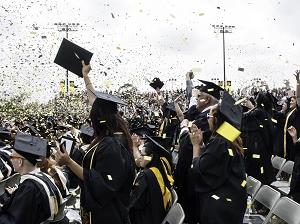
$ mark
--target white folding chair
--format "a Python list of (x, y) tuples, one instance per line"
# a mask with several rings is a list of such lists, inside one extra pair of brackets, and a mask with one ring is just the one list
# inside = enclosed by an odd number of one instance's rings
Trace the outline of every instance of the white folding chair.
[[(283, 166), (281, 170), (281, 174), (283, 172), (287, 174), (288, 174), (289, 178), (292, 174), (293, 169), (294, 165), (294, 162), (292, 161), (287, 161)], [(283, 180), (278, 180), (273, 182), (272, 181), (271, 186), (272, 186), (276, 188), (284, 188), (289, 187), (289, 181)]]
[(179, 203), (175, 203), (168, 212), (165, 218), (162, 223), (163, 224), (182, 224), (184, 220), (185, 216), (184, 212), (180, 204)]
[(297, 203), (291, 199), (287, 197), (284, 197), (280, 198), (273, 208), (269, 213), (263, 224), (265, 224), (269, 222), (273, 215), (275, 215), (284, 221), (289, 224), (300, 224), (300, 204)]
[(267, 185), (263, 185), (259, 190), (255, 196), (254, 199), (254, 201), (257, 201), (263, 205), (270, 210), (272, 209), (275, 204), (279, 199), (281, 195), (278, 191), (274, 189)]
[(277, 170), (278, 170), (277, 174), (276, 175), (276, 179), (280, 177), (281, 171), (282, 168), (286, 161), (287, 160), (283, 158), (278, 156), (276, 156), (272, 158), (271, 161), (273, 167)]
[(178, 196), (175, 190), (176, 189), (171, 188), (172, 202), (172, 207), (176, 202), (177, 204), (178, 198)]
[(247, 190), (247, 194), (251, 196), (252, 200), (256, 194), (261, 186), (261, 182), (253, 177), (251, 176), (247, 176), (247, 185), (246, 183)]

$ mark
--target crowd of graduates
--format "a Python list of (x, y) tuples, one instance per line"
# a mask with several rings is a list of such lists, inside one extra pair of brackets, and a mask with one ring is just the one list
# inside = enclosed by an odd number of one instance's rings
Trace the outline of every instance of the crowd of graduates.
[(221, 87), (209, 81), (201, 80), (201, 85), (193, 86), (194, 77), (192, 71), (186, 74), (186, 90), (167, 94), (162, 91), (164, 84), (159, 78), (155, 78), (149, 85), (155, 89), (154, 93), (134, 97), (138, 100), (125, 100), (115, 95), (96, 91), (89, 78), (91, 67), (82, 61), (82, 74), (86, 88), (87, 102), (82, 103), (87, 107), (79, 114), (68, 114), (64, 112), (61, 116), (50, 114), (34, 117), (34, 113), (21, 120), (9, 121), (7, 117), (1, 117), (0, 134), (0, 184), (4, 182), (17, 173), (22, 176), (18, 185), (6, 187), (0, 195), (0, 224), (70, 223), (64, 214), (59, 220), (57, 216), (61, 207), (70, 194), (69, 189), (80, 188), (80, 215), (83, 224), (101, 223), (110, 224), (161, 224), (175, 200), (172, 191), (177, 192), (178, 200), (185, 212), (185, 223), (194, 224), (221, 223), (242, 224), (247, 204), (246, 180), (247, 174), (268, 185), (277, 180), (270, 159), (276, 155), (295, 162), (288, 196), (300, 203), (300, 167), (299, 140), (300, 118), (299, 114), (300, 96), (299, 70), (295, 75), (297, 82), (295, 95), (291, 96), (283, 93), (284, 97), (278, 99), (269, 91), (258, 91), (249, 96), (233, 96)]

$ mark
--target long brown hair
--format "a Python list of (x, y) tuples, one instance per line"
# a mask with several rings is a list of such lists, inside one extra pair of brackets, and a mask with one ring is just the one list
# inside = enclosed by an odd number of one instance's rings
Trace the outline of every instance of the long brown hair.
[[(214, 118), (212, 134), (213, 137), (219, 135), (216, 131), (223, 123), (224, 122), (227, 120), (220, 111), (219, 109), (219, 105), (215, 105), (211, 110), (211, 114)], [(236, 140), (230, 143), (231, 144), (231, 148), (233, 149), (238, 153), (242, 155), (243, 155), (244, 151), (243, 147), (243, 143), (241, 137), (238, 137)]]
[(106, 136), (113, 136), (115, 132), (120, 132), (124, 134), (126, 142), (128, 146), (129, 151), (132, 151), (132, 143), (131, 136), (126, 123), (119, 113), (117, 104), (113, 102), (104, 100), (99, 98), (97, 98), (94, 102), (91, 110), (90, 115), (91, 120), (94, 131), (94, 135), (95, 139), (91, 145), (91, 147), (96, 143), (103, 139)]

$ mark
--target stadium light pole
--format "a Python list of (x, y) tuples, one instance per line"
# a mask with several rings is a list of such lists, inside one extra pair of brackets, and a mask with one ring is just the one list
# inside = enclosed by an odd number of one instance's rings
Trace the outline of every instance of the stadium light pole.
[(232, 33), (232, 29), (236, 27), (234, 26), (225, 25), (221, 24), (222, 25), (212, 25), (214, 29), (214, 32), (217, 33), (222, 33), (223, 41), (223, 77), (224, 75), (223, 80), (223, 84), (224, 90), (226, 87), (226, 72), (225, 55), (225, 33)]
[[(68, 39), (68, 35), (70, 31), (78, 31), (78, 26), (81, 24), (77, 23), (64, 23), (58, 22), (60, 23), (54, 23), (54, 25), (56, 25), (59, 32), (66, 32), (66, 39)], [(66, 90), (68, 96), (69, 94), (69, 85), (68, 70), (66, 70)]]

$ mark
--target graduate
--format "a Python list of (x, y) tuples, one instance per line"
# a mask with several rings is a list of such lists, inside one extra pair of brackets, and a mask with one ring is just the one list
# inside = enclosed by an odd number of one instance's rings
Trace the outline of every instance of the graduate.
[(7, 189), (9, 195), (11, 194), (6, 200), (0, 210), (0, 224), (39, 224), (46, 221), (52, 221), (58, 212), (58, 208), (62, 201), (62, 197), (60, 191), (56, 186), (53, 179), (49, 176), (41, 172), (36, 166), (36, 164), (40, 158), (46, 156), (47, 148), (47, 141), (43, 139), (22, 133), (18, 131), (15, 141), (12, 153), (10, 157), (15, 170), (22, 175), (21, 182), (17, 188), (11, 189)]
[(170, 153), (150, 136), (146, 136), (145, 142), (142, 145), (138, 146), (139, 138), (137, 135), (133, 135), (133, 139), (134, 145), (133, 150), (136, 151), (135, 156), (136, 163), (142, 169), (138, 174), (135, 180), (133, 188), (130, 197), (130, 219), (132, 224), (160, 224), (166, 215), (171, 205), (172, 200), (171, 193), (171, 187), (174, 181), (167, 171), (170, 170), (170, 165), (166, 164), (166, 156)]
[(243, 223), (243, 219), (246, 207), (246, 177), (244, 165), (243, 148), (241, 138), (239, 137), (240, 133), (242, 117), (242, 107), (234, 105), (234, 100), (228, 93), (224, 91), (221, 103), (211, 108), (207, 118), (212, 135), (209, 141), (205, 146), (203, 143), (203, 132), (195, 125), (191, 126), (190, 136), (193, 147), (193, 153), (192, 172), (195, 182), (195, 190), (198, 194), (197, 211), (200, 217), (200, 224), (220, 224), (224, 223), (237, 224)]
[(261, 92), (257, 94), (256, 102), (256, 106), (251, 110), (243, 114), (243, 139), (244, 147), (248, 149), (245, 150), (245, 159), (246, 171), (248, 175), (253, 177), (259, 180), (264, 184), (270, 184), (277, 179), (275, 179), (275, 174), (274, 169), (271, 163), (271, 158), (274, 151), (273, 149), (274, 143), (274, 128), (272, 120), (273, 115), (271, 98), (270, 100), (268, 93)]
[(125, 122), (118, 112), (118, 104), (125, 104), (120, 98), (107, 94), (95, 91), (89, 79), (88, 74), (91, 69), (90, 65), (86, 65), (82, 60), (82, 72), (89, 95), (89, 99), (92, 106), (90, 117), (94, 133), (94, 138), (92, 142), (89, 146), (82, 162), (82, 166), (78, 164), (65, 152), (58, 151), (56, 157), (57, 162), (61, 165), (66, 165), (80, 180), (81, 193), (80, 199), (82, 224), (96, 224), (100, 223), (111, 224), (125, 224), (129, 223), (128, 207), (130, 191), (135, 175), (135, 169), (132, 151), (132, 143), (130, 134)]
[[(190, 168), (192, 161), (192, 146), (189, 135), (188, 131), (188, 127), (189, 121), (193, 123), (204, 132), (204, 142), (206, 143), (210, 137), (211, 133), (209, 127), (207, 119), (207, 115), (209, 112), (211, 107), (217, 103), (220, 97), (220, 93), (223, 89), (215, 84), (211, 82), (199, 80), (207, 85), (198, 87), (199, 91), (197, 101), (197, 105), (192, 106), (189, 110), (186, 115), (186, 119), (183, 120), (181, 124), (181, 132), (179, 138), (179, 145), (178, 162), (174, 174), (175, 186), (177, 187), (178, 197), (178, 201), (182, 206), (184, 210), (185, 214), (185, 223), (193, 224), (198, 222), (198, 214), (196, 206), (196, 196), (195, 192), (194, 181), (191, 175), (191, 168)], [(194, 108), (197, 111), (194, 114)]]
[(290, 100), (290, 109), (286, 116), (283, 133), (283, 150), (284, 158), (286, 158), (286, 160), (290, 160), (294, 161), (295, 159), (295, 154), (293, 141), (292, 137), (288, 134), (288, 130), (287, 129), (291, 126), (295, 127), (298, 132), (298, 138), (300, 137), (299, 133), (300, 127), (300, 107), (299, 109), (300, 101), (300, 77), (299, 79), (300, 74), (300, 70), (297, 70), (295, 75), (297, 84), (296, 89), (296, 96), (292, 96)]

